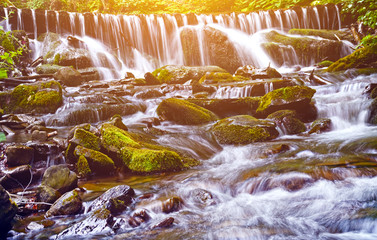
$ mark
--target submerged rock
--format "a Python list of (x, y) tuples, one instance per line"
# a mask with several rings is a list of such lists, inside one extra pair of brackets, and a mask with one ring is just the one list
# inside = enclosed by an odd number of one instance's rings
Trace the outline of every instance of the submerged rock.
[(298, 119), (296, 117), (296, 112), (292, 110), (281, 110), (273, 113), (267, 116), (267, 119), (271, 119), (272, 120), (282, 129), (284, 133), (289, 135), (302, 133), (302, 132), (306, 131), (306, 129), (305, 124)]
[(13, 146), (8, 146), (5, 151), (5, 153), (7, 157), (7, 164), (10, 166), (18, 166), (23, 165), (30, 164), (34, 158), (34, 149), (30, 147), (22, 145), (17, 145)]
[(215, 66), (197, 66), (193, 67), (187, 66), (183, 66), (167, 65), (157, 69), (151, 73), (159, 80), (160, 84), (164, 83), (171, 84), (182, 84), (190, 80), (194, 81), (198, 81), (207, 73), (227, 73), (227, 71), (219, 67)]
[(267, 120), (259, 120), (251, 116), (247, 115), (240, 115), (223, 119), (218, 122), (211, 128), (211, 132), (215, 135), (216, 139), (222, 144), (249, 144), (254, 142), (267, 141), (276, 138), (279, 134), (275, 127), (276, 127), (275, 123), (271, 121)]
[(195, 125), (208, 123), (214, 121), (218, 119), (216, 115), (212, 112), (206, 109), (182, 99), (172, 98), (162, 101), (158, 107), (156, 111), (160, 118), (164, 120), (172, 121), (179, 124), (188, 125)]
[(6, 92), (0, 93), (0, 107), (4, 109), (6, 113), (26, 113), (30, 112), (43, 113), (53, 113), (61, 106), (63, 102), (62, 93), (62, 88), (60, 84), (56, 81), (48, 81), (46, 82), (39, 82), (28, 84), (22, 84), (17, 86), (10, 92)]
[(313, 96), (316, 91), (314, 89), (304, 86), (292, 86), (294, 87), (289, 87), (277, 89), (272, 91), (268, 93), (262, 97), (258, 108), (256, 111), (259, 115), (266, 116), (276, 111), (281, 110), (295, 110), (299, 119), (304, 122), (310, 121), (315, 119), (317, 114), (316, 110), (311, 104), (311, 100)]
[(76, 189), (75, 190), (68, 192), (63, 195), (57, 200), (56, 201), (46, 213), (46, 217), (56, 216), (63, 215), (74, 215), (80, 212), (82, 208), (82, 200), (79, 194), (80, 190)]
[(8, 231), (12, 228), (11, 222), (18, 211), (18, 208), (16, 204), (10, 199), (9, 195), (5, 189), (1, 186), (0, 187), (0, 236), (6, 236)]

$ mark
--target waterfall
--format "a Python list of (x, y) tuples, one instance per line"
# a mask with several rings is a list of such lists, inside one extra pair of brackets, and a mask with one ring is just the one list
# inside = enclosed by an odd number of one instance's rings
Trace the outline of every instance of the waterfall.
[[(36, 38), (45, 32), (56, 32), (63, 35), (72, 35), (81, 39), (92, 38), (104, 45), (123, 62), (124, 67), (140, 72), (151, 71), (157, 67), (169, 64), (181, 65), (186, 64), (180, 34), (183, 28), (189, 28), (196, 32), (199, 47), (200, 57), (194, 60), (195, 64), (206, 65), (214, 64), (213, 60), (206, 56), (206, 43), (199, 40), (204, 38), (202, 32), (204, 26), (210, 25), (226, 34), (234, 45), (240, 57), (241, 64), (253, 64), (258, 67), (265, 67), (271, 60), (259, 46), (260, 38), (254, 35), (264, 29), (277, 29), (283, 31), (293, 28), (340, 29), (341, 25), (339, 9), (335, 4), (323, 6), (288, 9), (287, 10), (263, 11), (247, 13), (237, 13), (213, 15), (195, 14), (125, 15), (117, 15), (93, 13), (72, 13), (52, 11), (5, 8), (0, 12), (5, 18), (5, 29), (20, 29), (25, 31)], [(8, 14), (14, 10), (16, 14)]]

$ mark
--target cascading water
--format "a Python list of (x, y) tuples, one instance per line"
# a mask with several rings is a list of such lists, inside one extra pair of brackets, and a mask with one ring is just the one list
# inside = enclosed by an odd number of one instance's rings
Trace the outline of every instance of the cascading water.
[[(198, 34), (200, 61), (193, 61), (194, 64), (207, 65), (216, 64), (213, 60), (207, 57), (206, 44), (203, 40), (203, 26), (211, 25), (228, 36), (235, 46), (240, 57), (242, 64), (254, 64), (258, 67), (265, 67), (272, 61), (259, 46), (263, 40), (256, 33), (264, 29), (276, 28), (282, 30), (294, 28), (322, 28), (337, 29), (341, 27), (338, 7), (333, 5), (326, 6), (302, 8), (283, 10), (254, 12), (247, 14), (222, 14), (213, 16), (209, 15), (179, 14), (171, 15), (167, 14), (161, 15), (137, 15), (133, 16), (90, 13), (85, 14), (34, 10), (24, 11), (20, 9), (15, 9), (17, 16), (9, 15), (8, 9), (4, 7), (5, 23), (5, 29), (23, 29), (34, 34), (34, 38), (45, 32), (54, 31), (64, 35), (72, 35), (85, 41), (88, 37), (96, 39), (106, 45), (108, 51), (115, 53), (120, 60), (124, 63), (122, 72), (132, 69), (137, 72), (153, 71), (157, 67), (169, 64), (179, 65), (186, 64), (180, 36), (180, 32), (189, 25), (198, 25), (190, 28)], [(97, 49), (95, 41), (90, 41), (90, 45)], [(29, 23), (23, 20), (27, 18), (33, 20)], [(39, 44), (34, 40), (36, 50)], [(115, 77), (110, 75), (107, 77)]]

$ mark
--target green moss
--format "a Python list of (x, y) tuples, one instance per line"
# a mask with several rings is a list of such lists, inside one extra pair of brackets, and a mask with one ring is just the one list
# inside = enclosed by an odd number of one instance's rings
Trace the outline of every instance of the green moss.
[(111, 217), (111, 213), (110, 210), (109, 210), (105, 208), (100, 208), (96, 210), (95, 210), (92, 215), (94, 217), (97, 219), (106, 220), (110, 217)]
[(103, 175), (107, 175), (115, 170), (115, 165), (112, 159), (110, 158), (106, 155), (100, 152), (80, 146), (77, 146), (74, 152), (75, 156), (78, 157), (83, 156), (86, 158), (91, 170), (96, 173)]
[(188, 125), (194, 125), (203, 124), (214, 121), (218, 119), (216, 115), (212, 112), (208, 110), (190, 102), (182, 99), (171, 98), (162, 101), (156, 110), (158, 115), (163, 119), (175, 122), (179, 124)]
[(103, 146), (107, 149), (111, 150), (115, 150), (116, 152), (120, 152), (120, 151), (123, 147), (127, 147), (140, 148), (140, 144), (133, 140), (129, 133), (126, 131), (107, 123), (106, 123), (102, 125), (101, 130), (101, 142)]
[(15, 48), (11, 40), (9, 40), (11, 39), (7, 37), (3, 39), (1, 43), (1, 45), (7, 53), (8, 52), (15, 51)]
[(264, 141), (272, 139), (277, 137), (278, 133), (275, 128), (274, 123), (266, 120), (259, 120), (251, 116), (247, 115), (238, 116), (222, 119), (211, 128), (212, 133), (216, 136), (216, 138), (220, 143), (225, 144), (247, 144), (260, 141)]
[(61, 59), (61, 55), (62, 54), (58, 53), (54, 56), (54, 59), (53, 64), (59, 65)]
[(77, 171), (81, 176), (85, 177), (89, 176), (92, 172), (89, 166), (87, 159), (83, 156), (81, 155), (78, 160), (77, 165), (76, 164)]
[(317, 64), (319, 67), (328, 67), (335, 62), (327, 60), (326, 60), (324, 61), (323, 61)]
[(368, 66), (369, 64), (377, 62), (377, 47), (365, 47), (355, 51), (351, 54), (343, 58), (342, 58), (335, 62), (327, 68), (327, 72), (332, 72), (350, 69), (351, 68), (363, 68), (367, 65)]
[(41, 65), (36, 68), (36, 72), (39, 74), (53, 74), (57, 72), (58, 70), (62, 68), (62, 66), (60, 66), (52, 64), (45, 64)]
[(65, 205), (71, 203), (71, 201), (75, 200), (75, 199), (79, 198), (78, 192), (74, 190), (70, 192), (70, 196), (66, 198), (62, 201), (62, 205)]
[(260, 112), (264, 111), (268, 108), (273, 104), (279, 105), (297, 101), (300, 100), (306, 100), (309, 104), (311, 100), (311, 99), (316, 91), (315, 90), (305, 86), (294, 86), (292, 87), (287, 87), (274, 90), (268, 93), (262, 97), (258, 108), (255, 112)]
[(100, 151), (101, 147), (100, 145), (101, 143), (99, 137), (88, 131), (79, 128), (77, 129), (76, 129), (74, 133), (74, 137), (73, 141), (79, 145), (80, 145), (93, 150)]
[(169, 82), (173, 79), (174, 75), (170, 73), (171, 72), (163, 67), (161, 68), (159, 68), (152, 72), (153, 75), (162, 83)]
[(180, 156), (176, 153), (172, 151), (164, 150), (137, 149), (133, 148), (126, 147), (121, 150), (123, 159), (127, 167), (132, 171), (139, 173), (148, 173), (161, 172), (181, 170), (184, 167)]

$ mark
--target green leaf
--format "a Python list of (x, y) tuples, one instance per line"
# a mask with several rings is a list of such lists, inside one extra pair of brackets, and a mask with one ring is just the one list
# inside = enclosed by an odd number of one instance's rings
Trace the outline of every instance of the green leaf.
[(7, 69), (0, 69), (0, 79), (8, 78)]
[(1, 132), (0, 133), (0, 142), (6, 141), (6, 137), (5, 133)]

